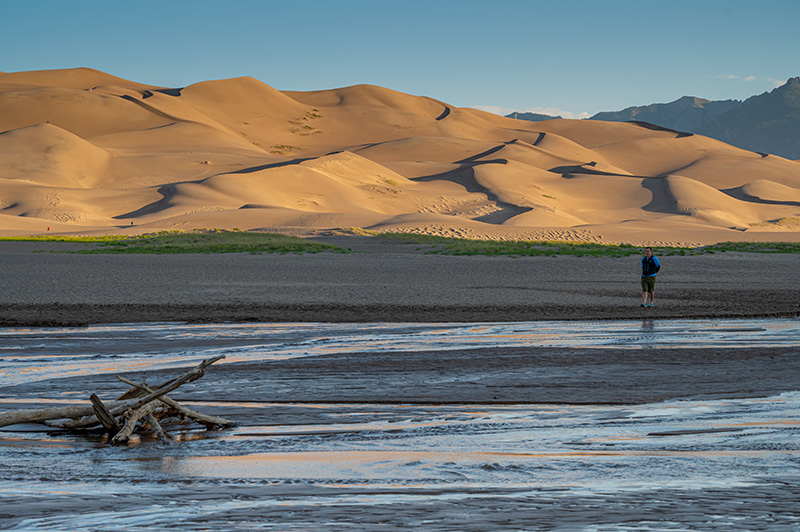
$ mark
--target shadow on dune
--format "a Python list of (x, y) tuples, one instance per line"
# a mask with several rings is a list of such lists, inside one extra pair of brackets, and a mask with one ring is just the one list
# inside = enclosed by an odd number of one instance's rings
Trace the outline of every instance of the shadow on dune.
[(468, 193), (483, 194), (501, 210), (473, 219), (482, 222), (499, 225), (516, 216), (532, 210), (531, 208), (500, 201), (497, 195), (480, 184), (475, 178), (474, 167), (483, 164), (507, 164), (506, 159), (487, 161), (473, 163), (468, 163), (456, 169), (446, 172), (412, 179), (413, 181), (422, 182), (438, 181), (443, 180), (452, 182), (464, 187)]
[[(496, 163), (507, 164), (508, 160), (504, 158), (491, 160), (481, 160), (488, 156), (498, 152), (508, 146), (534, 146), (540, 142), (544, 137), (546, 133), (540, 133), (534, 144), (529, 144), (522, 142), (518, 139), (504, 142), (485, 151), (469, 157), (454, 162), (454, 164), (463, 164), (476, 163), (480, 164), (487, 163)], [(593, 164), (597, 163), (588, 163)]]
[[(505, 147), (507, 143), (503, 143), (490, 149), (467, 158), (461, 160), (455, 161), (455, 164), (467, 164), (476, 163), (480, 164), (493, 162), (495, 161), (482, 161), (480, 160), (499, 151)], [(500, 160), (505, 161), (505, 158)]]
[(668, 132), (676, 134), (676, 138), (682, 138), (694, 136), (694, 133), (684, 132), (660, 126), (648, 122), (640, 121), (634, 121), (627, 121), (627, 122), (649, 130)]
[(677, 212), (677, 202), (670, 191), (665, 177), (657, 177), (655, 178), (646, 178), (642, 180), (642, 186), (650, 191), (652, 196), (650, 203), (642, 207), (644, 211), (663, 213), (673, 213)]
[(561, 174), (562, 177), (569, 178), (575, 174), (592, 175), (626, 177), (633, 177), (629, 175), (603, 171), (590, 168), (596, 166), (597, 162), (593, 161), (582, 165), (569, 165), (550, 168), (548, 171), (554, 173)]
[[(181, 119), (177, 117), (170, 115), (160, 110), (155, 108), (148, 104), (131, 96), (127, 95), (122, 95), (121, 98), (129, 102), (133, 103), (154, 114), (164, 119), (176, 122), (186, 122), (186, 120)], [(145, 98), (148, 96), (144, 96)]]
[(720, 191), (735, 199), (752, 203), (767, 205), (800, 207), (800, 202), (788, 200), (783, 201), (763, 199), (749, 194), (743, 190), (744, 186), (721, 190)]
[(162, 198), (156, 201), (146, 205), (134, 211), (113, 217), (115, 219), (128, 219), (156, 213), (161, 211), (167, 208), (171, 205), (171, 201), (175, 196), (177, 189), (175, 184), (168, 184), (158, 188), (158, 193), (162, 195)]
[(159, 89), (155, 92), (159, 92), (169, 96), (178, 97), (182, 95), (182, 92), (183, 88), (167, 88), (163, 89)]
[(144, 100), (145, 99), (152, 97), (155, 91), (156, 92), (175, 97), (181, 96), (183, 88), (168, 88), (166, 89), (161, 89), (145, 90), (142, 92)]
[[(308, 157), (306, 158), (299, 158), (286, 161), (272, 163), (226, 172), (224, 173), (229, 175), (236, 174), (250, 174), (264, 170), (289, 166), (296, 165), (311, 160), (319, 159), (316, 157)], [(337, 151), (332, 153), (338, 153)], [(222, 175), (221, 173), (216, 175)]]
[[(164, 197), (133, 211), (113, 217), (115, 219), (127, 219), (157, 213), (171, 206), (171, 201), (174, 197), (177, 191), (177, 185), (182, 183), (171, 183), (160, 187), (157, 192)], [(189, 181), (184, 183), (201, 183), (211, 177), (215, 177), (220, 175), (249, 174), (264, 170), (300, 164), (305, 161), (317, 159), (314, 157), (308, 157), (250, 167), (218, 174), (194, 181)]]

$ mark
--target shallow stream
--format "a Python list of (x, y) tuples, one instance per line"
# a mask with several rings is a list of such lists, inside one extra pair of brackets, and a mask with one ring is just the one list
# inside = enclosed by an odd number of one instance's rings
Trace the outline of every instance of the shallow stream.
[[(109, 447), (100, 436), (74, 436), (31, 424), (0, 428), (0, 529), (62, 531), (183, 530), (586, 530), (748, 530), (797, 531), (800, 526), (800, 390), (755, 398), (675, 400), (639, 405), (471, 405), (343, 404), (194, 401), (200, 410), (238, 409), (245, 419), (263, 419), (247, 411), (291, 414), (292, 423), (246, 423), (233, 429), (210, 433), (194, 428), (170, 428), (177, 442), (142, 441), (126, 447)], [(800, 334), (799, 320), (696, 321), (398, 325), (261, 324), (213, 325), (166, 324), (97, 326), (86, 329), (0, 330), (0, 411), (21, 402), (73, 403), (76, 398), (59, 386), (46, 397), (24, 395), (26, 383), (162, 365), (173, 367), (193, 365), (199, 359), (225, 353), (225, 363), (312, 356), (349, 351), (397, 351), (508, 347), (526, 345), (636, 349), (646, 345), (689, 349), (698, 345), (794, 347)], [(15, 386), (14, 398), (2, 393), (7, 386)]]

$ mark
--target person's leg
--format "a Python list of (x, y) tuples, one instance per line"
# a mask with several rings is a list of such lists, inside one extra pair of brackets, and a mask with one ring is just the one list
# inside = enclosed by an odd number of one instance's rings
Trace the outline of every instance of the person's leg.
[(648, 298), (649, 300), (649, 305), (652, 306), (653, 304), (654, 290), (654, 278), (650, 278), (642, 277), (642, 281), (641, 281), (643, 293), (642, 306), (648, 306)]
[(656, 281), (656, 277), (652, 277), (650, 282), (649, 289), (648, 288), (650, 299), (650, 307), (654, 307), (654, 292)]

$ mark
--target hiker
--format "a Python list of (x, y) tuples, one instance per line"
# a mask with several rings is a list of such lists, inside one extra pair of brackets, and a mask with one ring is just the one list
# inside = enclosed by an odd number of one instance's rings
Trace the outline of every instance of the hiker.
[(644, 250), (645, 256), (641, 259), (642, 273), (641, 281), (642, 291), (642, 300), (641, 307), (654, 307), (654, 288), (656, 280), (656, 275), (660, 268), (660, 264), (658, 258), (652, 255), (652, 249), (648, 246)]

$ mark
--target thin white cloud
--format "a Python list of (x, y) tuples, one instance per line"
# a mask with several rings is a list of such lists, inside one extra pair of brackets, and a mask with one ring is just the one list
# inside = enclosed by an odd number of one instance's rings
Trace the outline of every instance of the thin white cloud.
[(743, 76), (729, 74), (727, 75), (720, 75), (714, 76), (715, 79), (732, 80), (742, 80), (747, 82), (751, 82), (755, 81), (759, 79), (758, 77), (753, 75)]
[(775, 88), (777, 88), (783, 85), (788, 81), (786, 80), (781, 80), (773, 78), (767, 78), (767, 81)]
[(537, 107), (533, 108), (513, 109), (504, 108), (497, 106), (480, 106), (473, 106), (474, 108), (495, 114), (505, 116), (511, 113), (516, 112), (522, 113), (527, 112), (547, 115), (552, 116), (560, 116), (564, 118), (575, 119), (583, 119), (588, 118), (593, 115), (586, 112), (575, 113), (570, 111), (554, 108)]

